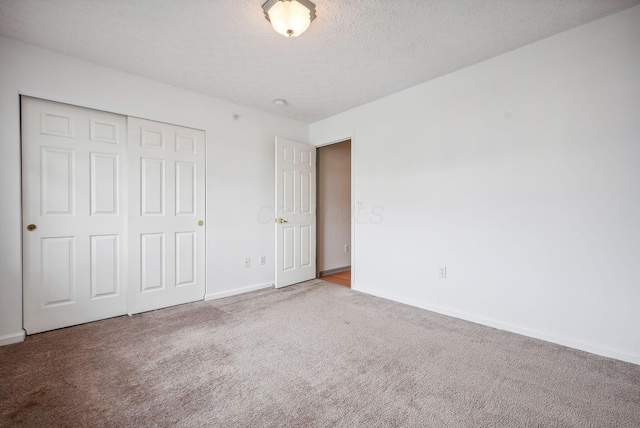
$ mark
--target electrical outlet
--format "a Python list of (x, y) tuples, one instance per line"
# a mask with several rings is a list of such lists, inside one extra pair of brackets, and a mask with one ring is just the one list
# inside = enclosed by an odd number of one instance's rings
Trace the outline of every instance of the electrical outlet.
[(260, 259), (260, 265), (265, 265), (266, 263), (266, 256), (261, 256)]
[(441, 278), (446, 278), (447, 273), (446, 270), (446, 266), (442, 265), (438, 267), (438, 277)]
[(344, 246), (344, 251), (346, 252), (350, 252), (350, 247), (348, 244)]
[(244, 267), (246, 268), (250, 267), (250, 258), (248, 257), (244, 259)]

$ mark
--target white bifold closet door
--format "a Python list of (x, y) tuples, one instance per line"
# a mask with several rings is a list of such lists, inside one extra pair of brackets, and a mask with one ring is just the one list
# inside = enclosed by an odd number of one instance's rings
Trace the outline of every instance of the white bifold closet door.
[(22, 96), (23, 266), (24, 327), (29, 334), (203, 299), (205, 291), (205, 231), (199, 220), (204, 221), (204, 132), (196, 130)]
[(93, 110), (26, 97), (22, 97), (23, 201), (23, 275), (24, 327), (29, 334), (120, 315), (126, 313), (125, 271), (124, 266), (127, 252), (126, 219), (126, 117)]
[(203, 131), (130, 117), (128, 125), (129, 219), (129, 313), (135, 313), (203, 299), (205, 294), (205, 233), (204, 229), (205, 199), (205, 136)]

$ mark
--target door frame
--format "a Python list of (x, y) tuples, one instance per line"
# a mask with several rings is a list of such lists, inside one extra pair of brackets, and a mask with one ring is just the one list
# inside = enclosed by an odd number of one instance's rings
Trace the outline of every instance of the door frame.
[[(351, 236), (350, 253), (351, 277), (351, 289), (357, 290), (355, 258), (356, 244), (355, 238), (356, 236), (355, 225), (356, 213), (355, 162), (354, 150), (355, 144), (355, 132), (346, 133), (334, 138), (322, 138), (319, 143), (316, 144), (316, 150), (322, 147), (328, 146), (346, 141), (351, 139), (351, 158), (350, 171), (351, 201), (350, 232)], [(319, 273), (316, 262), (316, 278), (319, 278)], [(316, 163), (318, 160), (318, 156), (316, 156)], [(317, 248), (316, 250), (316, 256), (318, 253)], [(318, 241), (316, 241), (316, 246), (318, 245)], [(319, 192), (318, 191), (316, 195), (317, 197)]]

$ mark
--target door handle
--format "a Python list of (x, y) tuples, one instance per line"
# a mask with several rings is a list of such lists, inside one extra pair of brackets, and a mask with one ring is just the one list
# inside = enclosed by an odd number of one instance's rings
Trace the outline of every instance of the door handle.
[(203, 226), (204, 224), (203, 220), (199, 220), (197, 224), (199, 225), (197, 226)]
[(33, 224), (28, 224), (30, 225), (26, 226), (26, 229), (31, 232), (35, 231), (37, 229), (37, 225)]
[(281, 224), (284, 223), (288, 223), (288, 221), (282, 218), (278, 218), (277, 221), (277, 222)]

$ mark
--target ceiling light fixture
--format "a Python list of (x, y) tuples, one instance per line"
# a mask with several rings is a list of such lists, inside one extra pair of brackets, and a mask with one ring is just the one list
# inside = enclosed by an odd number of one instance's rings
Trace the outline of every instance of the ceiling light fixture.
[(316, 18), (315, 9), (315, 4), (308, 0), (268, 0), (262, 6), (266, 18), (271, 24), (275, 31), (287, 37), (297, 37), (309, 28), (311, 21)]

